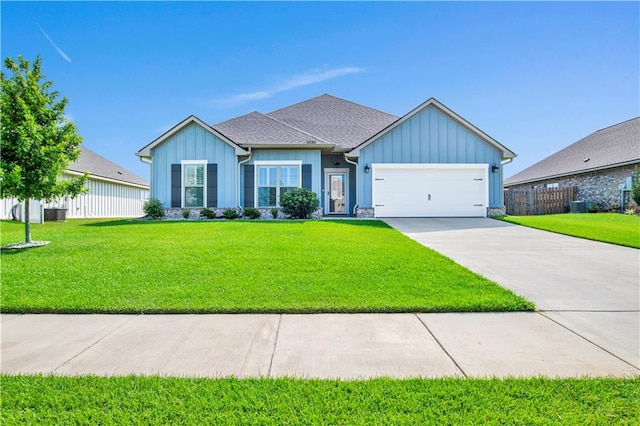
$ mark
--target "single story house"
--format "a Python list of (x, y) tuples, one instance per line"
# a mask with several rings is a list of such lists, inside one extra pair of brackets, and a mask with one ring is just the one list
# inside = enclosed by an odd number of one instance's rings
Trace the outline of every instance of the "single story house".
[[(66, 209), (66, 218), (101, 218), (140, 217), (144, 215), (142, 208), (145, 202), (149, 197), (149, 182), (81, 145), (81, 153), (77, 161), (71, 162), (60, 179), (68, 179), (89, 173), (86, 185), (88, 192), (73, 199), (68, 197), (48, 203), (32, 200), (30, 212), (32, 222), (39, 222), (43, 220), (42, 209), (57, 208)], [(23, 219), (23, 207), (16, 199), (2, 199), (2, 219)]]
[(294, 188), (305, 187), (318, 195), (324, 215), (354, 215), (358, 217), (434, 217), (438, 216), (481, 217), (503, 213), (502, 165), (517, 155), (432, 97), (402, 117), (396, 116), (326, 94), (264, 114), (254, 112), (216, 124), (210, 125), (191, 115), (137, 152), (141, 160), (151, 164), (151, 196), (160, 200), (170, 216), (179, 214), (180, 209), (209, 207), (213, 209), (254, 207), (266, 212), (279, 206), (280, 195)]
[(577, 200), (596, 204), (600, 210), (609, 210), (633, 202), (628, 196), (634, 174), (640, 167), (640, 116), (599, 130), (585, 137), (505, 180), (504, 186), (508, 189), (540, 187), (577, 187)]

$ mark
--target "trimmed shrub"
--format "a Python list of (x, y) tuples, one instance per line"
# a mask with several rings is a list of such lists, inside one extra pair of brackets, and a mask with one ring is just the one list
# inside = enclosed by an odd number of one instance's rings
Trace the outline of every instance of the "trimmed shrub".
[(281, 210), (292, 218), (297, 219), (308, 219), (319, 207), (319, 201), (317, 195), (313, 192), (303, 188), (299, 188), (288, 192), (281, 195), (280, 200), (280, 204)]
[(164, 217), (165, 213), (164, 208), (160, 200), (156, 199), (158, 198), (151, 197), (144, 203), (143, 208), (143, 212), (149, 217), (153, 219), (158, 219)]
[(249, 207), (244, 209), (244, 216), (249, 218), (253, 220), (257, 219), (261, 217), (261, 213), (257, 208), (253, 208)]
[(241, 217), (236, 210), (237, 209), (225, 209), (222, 213), (223, 217), (229, 220), (237, 219), (237, 218)]
[(630, 193), (630, 195), (633, 201), (640, 207), (640, 171), (636, 171), (633, 180), (632, 187)]
[(190, 217), (190, 213), (191, 213), (189, 209), (184, 209), (183, 208), (182, 213), (183, 218), (188, 219)]
[(273, 218), (273, 219), (277, 219), (279, 214), (279, 209), (277, 208), (272, 208), (271, 211), (270, 211)]
[(208, 208), (202, 208), (200, 212), (200, 216), (209, 219), (215, 219), (217, 216), (216, 212)]

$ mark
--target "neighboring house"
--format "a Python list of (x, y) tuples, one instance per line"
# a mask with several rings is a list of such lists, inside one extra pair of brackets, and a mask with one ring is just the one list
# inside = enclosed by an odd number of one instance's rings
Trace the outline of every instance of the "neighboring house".
[(515, 157), (514, 153), (433, 98), (428, 100), (401, 118), (329, 95), (323, 95), (265, 114), (254, 112), (214, 125), (209, 125), (191, 115), (136, 153), (142, 160), (151, 164), (151, 196), (159, 199), (171, 215), (179, 215), (179, 209), (256, 207), (265, 211), (278, 206), (281, 194), (297, 187), (306, 188), (318, 194), (324, 215), (355, 215), (359, 217), (458, 216), (484, 216), (503, 213), (502, 163)]
[[(540, 187), (564, 187), (573, 186), (577, 187), (577, 201), (585, 201), (596, 204), (601, 210), (608, 210), (617, 206), (624, 206), (621, 197), (630, 189), (633, 175), (640, 166), (640, 117), (638, 117), (597, 131), (576, 142), (505, 180), (505, 187), (510, 189)], [(627, 196), (625, 202), (630, 201)]]
[[(85, 186), (89, 191), (73, 199), (68, 197), (49, 203), (43, 203), (33, 200), (31, 206), (32, 220), (40, 222), (41, 208), (62, 208), (67, 210), (66, 218), (102, 218), (135, 217), (143, 216), (142, 206), (149, 197), (149, 183), (143, 179), (101, 156), (86, 148), (81, 146), (81, 154), (77, 161), (70, 163), (61, 178), (67, 179), (89, 173), (89, 177)], [(22, 219), (22, 205), (15, 199), (2, 199), (2, 219), (16, 218)]]

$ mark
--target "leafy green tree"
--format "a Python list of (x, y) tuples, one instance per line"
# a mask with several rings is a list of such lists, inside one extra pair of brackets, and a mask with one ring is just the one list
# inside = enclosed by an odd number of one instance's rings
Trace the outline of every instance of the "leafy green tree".
[(640, 206), (640, 170), (636, 171), (634, 177), (631, 190), (631, 197), (635, 203), (639, 206)]
[(82, 139), (77, 133), (76, 126), (64, 117), (64, 111), (68, 101), (66, 98), (59, 99), (59, 92), (51, 90), (52, 82), (44, 80), (46, 76), (41, 71), (41, 59), (38, 55), (32, 65), (19, 55), (17, 62), (10, 58), (4, 60), (5, 69), (0, 72), (1, 85), (0, 160), (0, 198), (14, 197), (25, 204), (25, 242), (31, 243), (29, 208), (29, 200), (43, 200), (47, 202), (67, 195), (73, 197), (83, 192), (87, 175), (67, 180), (59, 179), (69, 163), (79, 158)]

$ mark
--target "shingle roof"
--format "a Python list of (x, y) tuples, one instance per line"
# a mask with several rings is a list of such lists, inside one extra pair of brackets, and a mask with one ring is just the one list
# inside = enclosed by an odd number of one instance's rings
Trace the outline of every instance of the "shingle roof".
[(506, 186), (531, 182), (551, 178), (575, 174), (637, 162), (640, 162), (640, 117), (638, 117), (597, 131), (576, 142), (505, 180), (504, 185)]
[(70, 163), (66, 170), (82, 173), (87, 172), (93, 176), (106, 178), (119, 181), (126, 183), (144, 186), (149, 186), (149, 182), (143, 179), (118, 165), (90, 150), (81, 146), (81, 153), (77, 161)]
[(312, 143), (308, 141), (315, 141), (315, 143), (328, 144), (315, 136), (304, 132), (294, 128), (276, 119), (257, 112), (253, 112), (212, 126), (212, 127), (219, 132), (235, 142), (243, 146), (258, 145), (305, 145)]
[(350, 149), (356, 146), (398, 119), (396, 116), (326, 94), (286, 107), (271, 112), (266, 115), (290, 126), (314, 136), (318, 139), (333, 144), (338, 148)]

